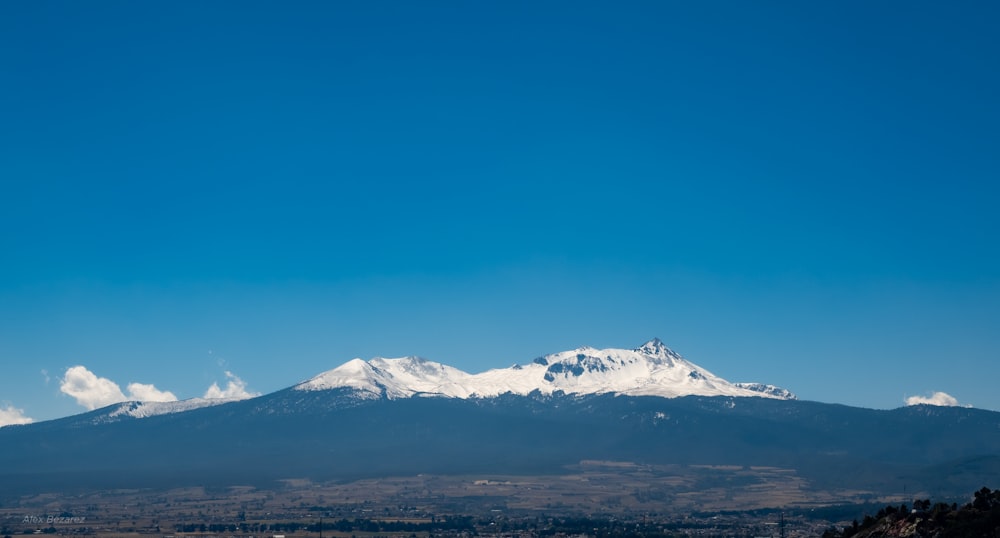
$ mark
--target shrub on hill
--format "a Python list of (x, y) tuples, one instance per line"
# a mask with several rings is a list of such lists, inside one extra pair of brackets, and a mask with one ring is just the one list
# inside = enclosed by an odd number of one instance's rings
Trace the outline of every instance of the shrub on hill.
[(852, 525), (841, 530), (831, 529), (823, 534), (823, 538), (901, 538), (931, 536), (942, 538), (1000, 537), (1000, 489), (994, 490), (985, 487), (974, 493), (972, 501), (960, 507), (956, 504), (937, 503), (932, 505), (929, 499), (914, 501), (912, 510), (904, 504), (898, 507), (887, 506), (879, 510), (875, 516), (866, 515), (861, 523), (855, 520)]

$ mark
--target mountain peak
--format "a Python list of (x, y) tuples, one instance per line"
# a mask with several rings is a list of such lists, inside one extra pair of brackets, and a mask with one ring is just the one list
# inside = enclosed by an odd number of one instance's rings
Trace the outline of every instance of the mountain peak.
[(668, 347), (658, 338), (653, 338), (634, 350), (637, 353), (660, 360), (676, 361), (683, 360), (681, 356)]
[(665, 350), (669, 351), (669, 349), (659, 338), (655, 337), (641, 345), (636, 351), (648, 354), (656, 354)]

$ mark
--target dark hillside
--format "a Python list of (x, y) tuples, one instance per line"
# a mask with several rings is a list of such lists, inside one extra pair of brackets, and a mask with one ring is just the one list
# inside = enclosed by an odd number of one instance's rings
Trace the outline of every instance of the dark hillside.
[(0, 429), (0, 480), (11, 490), (33, 491), (57, 484), (64, 488), (180, 486), (190, 484), (261, 484), (288, 477), (340, 480), (393, 475), (486, 473), (551, 474), (587, 459), (658, 464), (706, 464), (794, 468), (816, 488), (848, 488), (878, 491), (968, 491), (1000, 472), (1000, 414), (976, 409), (919, 407), (882, 411), (818, 403), (757, 398), (693, 397), (678, 398), (595, 396), (505, 396), (488, 399), (413, 398), (402, 400), (357, 400), (345, 391), (306, 392), (287, 390), (250, 400), (141, 419), (127, 417), (108, 421), (103, 410), (56, 421)]

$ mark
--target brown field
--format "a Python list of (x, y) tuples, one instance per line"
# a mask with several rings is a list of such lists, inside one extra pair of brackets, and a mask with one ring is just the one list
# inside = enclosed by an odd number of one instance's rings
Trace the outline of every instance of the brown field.
[[(265, 526), (292, 522), (304, 525), (316, 524), (322, 516), (328, 523), (342, 518), (421, 522), (450, 515), (529, 517), (542, 515), (641, 516), (679, 517), (693, 512), (738, 511), (780, 507), (810, 507), (852, 502), (894, 503), (901, 499), (875, 496), (863, 491), (816, 492), (792, 470), (768, 467), (645, 465), (623, 462), (584, 461), (564, 474), (541, 476), (511, 476), (497, 475), (451, 476), (423, 475), (362, 480), (346, 483), (314, 483), (305, 479), (288, 479), (270, 489), (239, 486), (212, 489), (195, 487), (165, 491), (143, 490), (97, 491), (75, 497), (52, 493), (0, 500), (0, 523), (6, 535), (29, 534), (45, 528), (57, 534), (97, 534), (109, 537), (132, 538), (151, 535), (182, 536), (177, 525), (211, 525), (236, 526), (234, 531), (191, 533), (225, 536), (272, 536)], [(74, 522), (44, 523), (51, 516), (85, 518)], [(316, 535), (299, 529), (289, 535), (301, 536)], [(324, 536), (338, 536), (337, 532), (327, 530)], [(363, 533), (349, 533), (363, 538)]]

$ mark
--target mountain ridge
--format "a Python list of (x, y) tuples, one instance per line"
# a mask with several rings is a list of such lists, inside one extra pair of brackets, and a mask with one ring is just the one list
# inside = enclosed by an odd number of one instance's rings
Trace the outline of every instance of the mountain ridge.
[(543, 394), (562, 392), (568, 394), (614, 394), (638, 396), (657, 396), (670, 398), (684, 396), (729, 396), (795, 399), (795, 395), (786, 389), (761, 383), (732, 383), (685, 359), (655, 338), (634, 349), (583, 347), (542, 356), (525, 365), (517, 364), (507, 368), (492, 369), (474, 375), (453, 367), (418, 357), (354, 359), (296, 385), (293, 389), (307, 391), (352, 388), (363, 398), (402, 398), (420, 396), (431, 396), (456, 398), (495, 397), (507, 393), (525, 395), (538, 391)]

